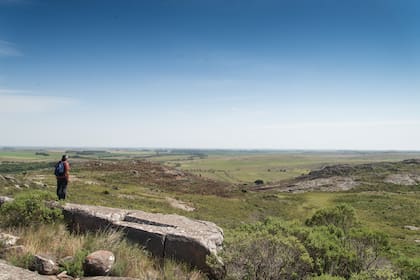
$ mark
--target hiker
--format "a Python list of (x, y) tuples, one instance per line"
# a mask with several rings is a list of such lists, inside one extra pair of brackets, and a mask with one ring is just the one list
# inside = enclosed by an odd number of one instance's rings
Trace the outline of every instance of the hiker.
[(67, 155), (63, 155), (61, 161), (58, 162), (55, 167), (55, 173), (57, 180), (57, 195), (59, 200), (65, 200), (66, 196), (66, 192), (67, 186), (69, 180), (69, 176), (70, 166), (68, 161), (68, 157)]

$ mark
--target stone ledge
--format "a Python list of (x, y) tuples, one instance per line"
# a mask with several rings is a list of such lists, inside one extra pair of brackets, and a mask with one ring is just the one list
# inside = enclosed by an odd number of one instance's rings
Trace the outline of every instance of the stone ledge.
[[(223, 239), (223, 230), (214, 223), (206, 221), (195, 220), (182, 216), (174, 214), (168, 214), (150, 213), (138, 210), (128, 210), (99, 206), (84, 205), (69, 203), (62, 205), (51, 201), (51, 207), (57, 207), (62, 209), (66, 222), (71, 230), (83, 232), (86, 231), (96, 231), (110, 229), (115, 229), (123, 231), (128, 239), (142, 246), (149, 251), (155, 256), (161, 258), (169, 258), (185, 262), (190, 264), (209, 274), (213, 274), (212, 268), (207, 265), (206, 261), (206, 257), (210, 255), (215, 255), (217, 259), (218, 252), (222, 249)], [(13, 199), (5, 197), (0, 197), (0, 205)]]

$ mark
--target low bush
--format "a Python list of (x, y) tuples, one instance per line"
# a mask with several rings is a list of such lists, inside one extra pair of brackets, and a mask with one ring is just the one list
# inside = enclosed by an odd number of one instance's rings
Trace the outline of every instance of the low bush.
[(84, 274), (83, 267), (83, 263), (88, 253), (89, 252), (84, 249), (79, 249), (70, 260), (64, 261), (60, 264), (62, 272), (63, 271), (67, 271), (67, 274), (73, 277), (82, 277)]
[(3, 204), (0, 208), (0, 224), (4, 227), (36, 226), (42, 224), (49, 224), (59, 222), (61, 222), (63, 218), (61, 210), (49, 207), (46, 202), (54, 199), (53, 193), (42, 191), (34, 191), (17, 194), (13, 201)]
[(381, 268), (383, 269), (378, 269), (368, 270), (355, 274), (350, 277), (350, 280), (401, 280), (401, 279), (392, 269), (388, 268)]
[(378, 260), (380, 256), (385, 254), (389, 249), (388, 237), (384, 233), (369, 230), (358, 225), (354, 209), (346, 205), (340, 205), (336, 207), (324, 209), (316, 212), (311, 218), (306, 221), (306, 225), (300, 225), (296, 222), (287, 222), (274, 218), (269, 218), (262, 222), (250, 225), (245, 225), (234, 231), (226, 234), (231, 237), (226, 239), (226, 246), (224, 254), (224, 259), (229, 279), (307, 279), (311, 277), (319, 277), (317, 279), (338, 279), (354, 277), (364, 277), (364, 275), (382, 275), (382, 270), (377, 270), (379, 264)]
[(233, 242), (227, 244), (227, 250), (224, 254), (224, 260), (226, 264), (228, 279), (289, 279), (301, 279), (312, 270), (312, 262), (310, 257), (301, 243), (296, 238), (291, 236), (287, 237), (279, 234), (273, 235), (263, 229), (255, 232), (244, 232), (236, 237)]
[(412, 280), (416, 280), (420, 279), (420, 258), (411, 258), (404, 256), (403, 256), (399, 258), (397, 262), (400, 273), (403, 279)]
[(338, 228), (342, 229), (346, 234), (351, 228), (357, 224), (357, 221), (354, 208), (345, 204), (341, 204), (334, 207), (321, 209), (316, 212), (311, 218), (306, 221), (306, 225), (311, 226), (326, 226), (333, 225)]

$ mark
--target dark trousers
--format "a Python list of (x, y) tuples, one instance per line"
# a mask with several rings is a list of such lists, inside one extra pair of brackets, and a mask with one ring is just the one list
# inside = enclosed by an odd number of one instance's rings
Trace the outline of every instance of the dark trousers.
[(57, 195), (59, 200), (64, 200), (66, 197), (66, 192), (68, 181), (66, 178), (57, 178)]

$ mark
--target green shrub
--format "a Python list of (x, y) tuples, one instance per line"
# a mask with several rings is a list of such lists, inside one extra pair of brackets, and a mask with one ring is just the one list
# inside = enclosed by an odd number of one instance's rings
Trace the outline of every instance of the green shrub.
[(83, 263), (85, 259), (88, 254), (88, 250), (81, 249), (76, 252), (72, 260), (63, 262), (60, 265), (62, 269), (63, 270), (67, 271), (67, 274), (74, 277), (82, 277), (84, 273), (83, 268)]
[(250, 225), (243, 225), (240, 229), (228, 233), (225, 241), (226, 249), (224, 255), (228, 278), (237, 279), (303, 279), (312, 275), (322, 275), (318, 277), (342, 277), (346, 279), (363, 271), (376, 268), (380, 256), (389, 250), (388, 236), (382, 233), (363, 228), (358, 225), (353, 208), (344, 205), (333, 208), (323, 209), (315, 213), (306, 223), (310, 227), (301, 225), (295, 222), (287, 222), (274, 218), (269, 218), (264, 221)]
[(222, 256), (226, 266), (227, 277), (229, 279), (302, 279), (312, 270), (312, 260), (304, 247), (296, 237), (292, 236), (285, 236), (279, 233), (273, 234), (267, 231), (264, 224), (259, 223), (253, 226), (242, 228), (234, 233), (235, 237), (230, 240), (226, 240), (226, 248)]
[(410, 258), (403, 256), (398, 259), (397, 263), (398, 267), (401, 272), (401, 275), (403, 279), (412, 280), (416, 280), (420, 279), (420, 258)]
[(353, 208), (343, 204), (332, 208), (328, 208), (319, 210), (309, 219), (305, 223), (311, 227), (306, 237), (302, 240), (309, 253), (314, 260), (316, 273), (327, 273), (333, 275), (338, 275), (347, 278), (352, 274), (375, 267), (378, 259), (380, 255), (389, 250), (389, 241), (388, 236), (381, 232), (373, 231), (359, 226)]
[(7, 173), (15, 173), (24, 172), (32, 170), (39, 170), (48, 168), (52, 170), (55, 164), (56, 163), (50, 162), (21, 162), (17, 163), (13, 162), (11, 163), (2, 162), (2, 164), (0, 164), (0, 173), (4, 174)]
[(401, 279), (392, 269), (388, 268), (383, 268), (381, 269), (377, 269), (364, 271), (357, 274), (352, 275), (350, 279), (351, 280), (401, 280)]
[(345, 236), (342, 230), (332, 225), (327, 226), (322, 226), (311, 228), (308, 233), (307, 238), (303, 242), (312, 259), (314, 260), (314, 272), (318, 274), (326, 273), (339, 276), (348, 277), (355, 271), (359, 271), (358, 263), (355, 254), (351, 248), (345, 246)]
[(36, 226), (36, 225), (52, 223), (62, 221), (63, 216), (62, 215), (61, 210), (49, 207), (46, 202), (54, 199), (54, 197), (51, 193), (43, 191), (34, 191), (29, 193), (27, 192), (18, 194), (13, 201), (3, 204), (0, 208), (0, 222), (2, 226), (7, 227), (30, 226)]
[(327, 274), (321, 274), (323, 275), (313, 277), (310, 279), (315, 280), (345, 280), (345, 278), (341, 277), (334, 276)]
[(326, 208), (318, 210), (311, 218), (306, 221), (306, 225), (311, 226), (324, 226), (333, 225), (336, 227), (342, 229), (346, 233), (354, 226), (357, 224), (357, 218), (356, 220), (355, 210), (351, 207), (345, 204), (341, 204), (331, 208)]
[(348, 238), (348, 244), (351, 249), (355, 252), (358, 263), (361, 270), (368, 270), (375, 267), (378, 259), (382, 254), (390, 250), (389, 240), (388, 236), (384, 233), (365, 228), (355, 228), (350, 231)]

